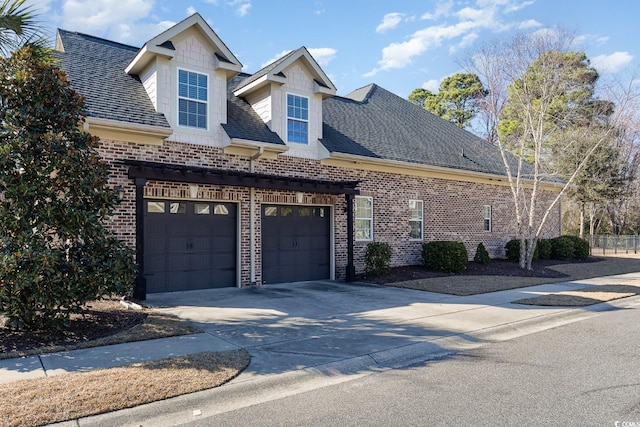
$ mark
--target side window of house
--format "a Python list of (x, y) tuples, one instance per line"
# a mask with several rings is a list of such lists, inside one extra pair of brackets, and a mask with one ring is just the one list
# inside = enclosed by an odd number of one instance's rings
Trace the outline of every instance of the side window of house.
[(492, 230), (492, 217), (491, 206), (489, 205), (485, 205), (483, 206), (484, 226), (484, 231), (489, 232), (493, 231)]
[(409, 215), (410, 235), (410, 239), (415, 240), (423, 240), (423, 201), (419, 200), (409, 200)]
[(287, 141), (308, 144), (309, 98), (291, 94), (287, 94)]
[(207, 129), (208, 92), (208, 76), (204, 74), (178, 69), (178, 121), (179, 125), (193, 127), (203, 129)]
[(355, 239), (362, 241), (371, 241), (373, 238), (373, 197), (356, 196), (355, 199)]

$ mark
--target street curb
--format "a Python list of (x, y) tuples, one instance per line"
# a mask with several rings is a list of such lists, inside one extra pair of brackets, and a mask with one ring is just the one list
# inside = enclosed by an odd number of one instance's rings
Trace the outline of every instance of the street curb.
[[(334, 385), (380, 372), (409, 367), (454, 356), (461, 351), (476, 348), (491, 342), (503, 341), (580, 321), (604, 312), (640, 306), (640, 296), (633, 296), (589, 306), (569, 308), (562, 311), (474, 331), (470, 331), (340, 360), (286, 373), (250, 378), (239, 377), (223, 386), (169, 399), (171, 411), (167, 412), (167, 401), (154, 402), (136, 407), (62, 423), (54, 425), (60, 427), (75, 427), (111, 425), (140, 425), (141, 420), (145, 420), (145, 425), (170, 426), (201, 420), (222, 413), (291, 396), (300, 393)], [(465, 336), (472, 335), (478, 341), (471, 341)], [(210, 407), (211, 400), (216, 402), (215, 408)]]

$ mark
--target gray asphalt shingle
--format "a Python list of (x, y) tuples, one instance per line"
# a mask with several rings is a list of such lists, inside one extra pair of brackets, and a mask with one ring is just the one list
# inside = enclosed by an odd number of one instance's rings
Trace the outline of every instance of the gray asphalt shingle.
[(128, 64), (136, 55), (138, 48), (75, 32), (58, 30), (64, 47), (64, 52), (58, 53), (60, 68), (66, 72), (73, 88), (85, 97), (85, 112), (86, 116), (125, 122), (163, 127), (170, 127), (164, 115), (156, 111), (138, 77), (126, 74), (124, 70)]
[[(498, 148), (486, 141), (440, 118), (376, 85), (372, 84), (356, 90), (345, 97), (336, 96), (323, 100), (323, 133), (322, 144), (331, 152), (484, 173), (504, 175), (504, 167)], [(75, 32), (58, 30), (65, 50), (59, 54), (61, 68), (66, 71), (72, 86), (85, 97), (85, 108), (87, 116), (126, 122), (170, 128), (164, 115), (156, 112), (139, 78), (127, 74), (123, 71), (137, 53), (138, 48)], [(228, 115), (227, 124), (221, 125), (229, 137), (280, 145), (285, 145), (282, 139), (268, 127), (246, 101), (233, 95), (233, 90), (254, 80), (256, 75), (241, 73), (228, 83), (227, 106)], [(263, 74), (284, 60), (285, 56), (259, 72)]]

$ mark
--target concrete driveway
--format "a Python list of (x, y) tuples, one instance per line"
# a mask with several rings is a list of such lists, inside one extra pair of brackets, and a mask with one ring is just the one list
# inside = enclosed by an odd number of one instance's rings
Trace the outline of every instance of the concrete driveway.
[(363, 368), (395, 365), (400, 358), (405, 363), (408, 358), (425, 359), (444, 356), (468, 345), (472, 348), (484, 339), (508, 338), (543, 327), (543, 321), (557, 323), (558, 319), (575, 318), (585, 315), (592, 309), (544, 308), (510, 303), (515, 300), (540, 294), (576, 289), (584, 286), (586, 282), (572, 282), (544, 285), (473, 296), (462, 297), (367, 284), (324, 281), (270, 285), (257, 288), (233, 288), (148, 295), (147, 303), (153, 307), (192, 322), (230, 347), (245, 348), (251, 353), (252, 361), (241, 377), (247, 379), (257, 376), (276, 374), (329, 364), (340, 372), (340, 362), (348, 362), (350, 371), (356, 362)]

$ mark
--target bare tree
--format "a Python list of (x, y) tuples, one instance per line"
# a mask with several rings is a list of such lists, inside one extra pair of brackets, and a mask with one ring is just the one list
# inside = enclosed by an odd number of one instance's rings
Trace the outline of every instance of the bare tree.
[[(571, 102), (557, 103), (558, 99), (564, 97), (572, 89), (571, 83), (562, 78), (563, 54), (571, 52), (573, 36), (560, 30), (547, 30), (529, 34), (520, 34), (507, 41), (495, 41), (485, 45), (465, 59), (464, 64), (467, 72), (474, 73), (481, 79), (488, 94), (479, 116), (484, 122), (487, 138), (500, 148), (512, 196), (518, 237), (520, 241), (520, 267), (531, 269), (535, 246), (550, 215), (598, 147), (612, 135), (625, 111), (628, 94), (617, 102), (613, 100), (617, 110), (610, 115), (593, 113), (597, 116), (606, 117), (606, 123), (598, 120), (586, 121), (575, 127), (575, 106)], [(583, 150), (583, 156), (570, 173), (566, 173), (562, 180), (543, 167), (549, 164), (549, 143), (562, 143), (567, 148), (583, 143), (587, 139), (593, 143)], [(507, 139), (499, 127), (507, 104), (512, 111), (516, 111), (520, 118), (518, 132), (509, 133)], [(576, 128), (569, 139), (559, 139), (561, 131), (572, 127)], [(555, 187), (555, 197), (543, 197), (544, 188)], [(530, 69), (533, 64), (536, 68), (533, 74)]]

